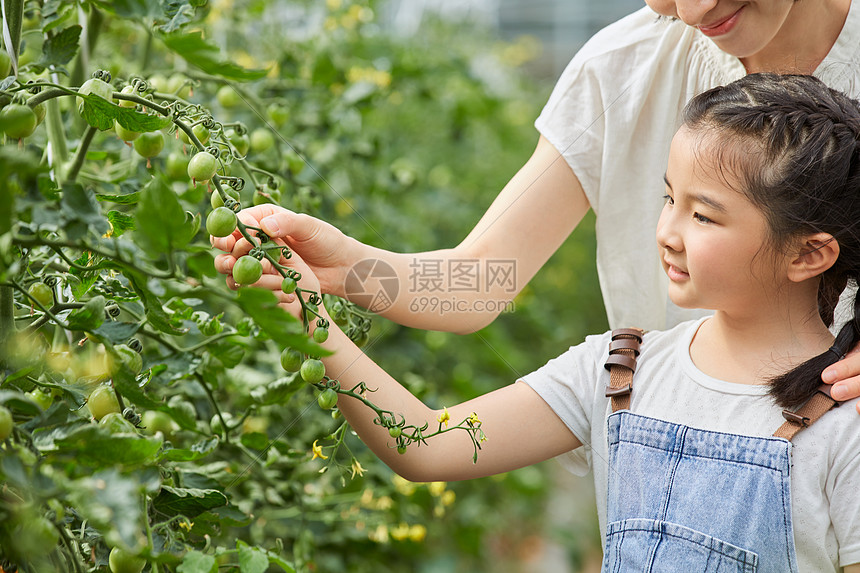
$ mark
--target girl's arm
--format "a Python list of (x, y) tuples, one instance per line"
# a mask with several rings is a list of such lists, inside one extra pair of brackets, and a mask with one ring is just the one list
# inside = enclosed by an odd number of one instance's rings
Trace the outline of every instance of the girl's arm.
[[(489, 324), (522, 289), (574, 229), (590, 206), (576, 175), (553, 145), (541, 137), (533, 155), (504, 188), (469, 235), (455, 248), (411, 254), (396, 253), (366, 245), (348, 237), (329, 224), (307, 215), (294, 213), (272, 205), (264, 205), (243, 210), (239, 216), (244, 222), (260, 227), (272, 237), (281, 238), (304, 259), (320, 280), (323, 292), (349, 298), (345, 285), (347, 274), (360, 261), (377, 259), (389, 264), (399, 279), (399, 293), (392, 305), (379, 313), (386, 318), (410, 327), (464, 333), (475, 331)], [(247, 253), (251, 246), (236, 233), (222, 239), (213, 239), (213, 246), (229, 253), (216, 257), (216, 267), (222, 274), (229, 274), (238, 257)], [(476, 266), (482, 281), (480, 289), (457, 289), (457, 281), (469, 280)], [(281, 278), (267, 273), (257, 285), (278, 292)], [(228, 277), (227, 281), (231, 288), (236, 284)], [(490, 277), (492, 284), (485, 288)]]
[[(450, 419), (449, 425), (456, 425), (475, 413), (487, 439), (481, 443), (477, 463), (473, 463), (473, 442), (465, 430), (455, 430), (429, 438), (426, 444), (411, 444), (404, 454), (399, 454), (387, 429), (374, 423), (377, 414), (357, 399), (343, 395), (339, 396), (338, 407), (361, 438), (383, 461), (399, 474), (412, 481), (448, 481), (475, 478), (508, 471), (545, 460), (578, 447), (582, 444), (540, 396), (525, 383), (516, 383), (466, 402), (441, 409), (433, 409), (424, 404), (365, 355), (331, 320), (324, 308), (320, 307), (320, 314), (330, 322), (330, 334), (323, 346), (334, 353), (322, 359), (328, 376), (339, 381), (342, 388), (349, 390), (364, 382), (369, 390), (364, 396), (378, 407), (405, 418), (407, 424), (420, 427), (427, 423), (431, 432), (438, 427), (444, 411)], [(312, 271), (295, 253), (288, 263), (302, 274), (300, 287), (316, 291), (319, 285)], [(301, 316), (302, 309), (295, 295), (290, 295), (291, 300), (283, 305), (295, 316)]]
[(860, 573), (860, 563), (856, 563), (858, 564), (855, 564), (844, 566), (843, 571), (845, 573)]

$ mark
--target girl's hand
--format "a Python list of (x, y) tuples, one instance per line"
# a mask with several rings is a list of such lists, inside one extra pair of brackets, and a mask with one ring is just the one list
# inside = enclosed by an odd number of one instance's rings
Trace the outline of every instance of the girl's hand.
[[(288, 246), (294, 253), (293, 258), (298, 253), (319, 282), (318, 292), (342, 296), (344, 278), (350, 266), (356, 262), (349, 254), (349, 247), (355, 243), (332, 225), (308, 215), (296, 213), (272, 204), (265, 204), (242, 210), (238, 215), (239, 219), (246, 225), (260, 228), (278, 244)], [(222, 238), (211, 237), (212, 246), (227, 253), (215, 257), (215, 267), (218, 272), (227, 276), (227, 285), (234, 290), (236, 285), (231, 276), (232, 269), (239, 257), (248, 253), (253, 246), (237, 232)], [(282, 278), (269, 264), (264, 263), (264, 276), (254, 285), (279, 292)], [(289, 264), (282, 257), (281, 264)], [(283, 303), (287, 297), (281, 297)]]
[[(855, 398), (860, 397), (860, 347), (855, 347), (852, 351), (847, 354), (845, 358), (825, 369), (822, 374), (822, 380), (826, 383), (833, 384), (832, 393), (833, 398), (840, 401), (849, 400)], [(860, 401), (857, 405), (858, 414), (860, 412)]]

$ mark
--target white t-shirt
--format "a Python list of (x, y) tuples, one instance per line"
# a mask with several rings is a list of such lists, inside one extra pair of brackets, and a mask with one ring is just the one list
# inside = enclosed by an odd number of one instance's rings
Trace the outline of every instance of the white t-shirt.
[[(656, 224), (663, 204), (664, 187), (662, 177), (666, 168), (671, 140), (679, 126), (682, 109), (691, 96), (742, 77), (747, 72), (738, 59), (723, 52), (709, 38), (680, 21), (659, 20), (647, 6), (598, 32), (576, 55), (565, 70), (535, 124), (539, 132), (564, 156), (579, 180), (597, 216), (597, 270), (611, 328), (635, 326), (648, 330), (669, 328), (683, 320), (702, 316), (702, 311), (681, 311), (668, 300), (666, 278), (659, 263), (655, 237)], [(860, 93), (860, 0), (854, 0), (839, 38), (815, 74), (829, 85), (857, 98)]]
[[(795, 544), (801, 573), (839, 572), (839, 566), (860, 562), (860, 419), (855, 410), (856, 399), (830, 411), (810, 427), (799, 432), (793, 439), (791, 489)], [(771, 436), (783, 422), (782, 411), (767, 394), (768, 386), (730, 383), (707, 376), (695, 366), (689, 354), (690, 341), (704, 319), (684, 323), (668, 331), (646, 333), (634, 378), (630, 409), (635, 413), (701, 429), (759, 437)], [(612, 405), (603, 393), (610, 376), (604, 367), (610, 334), (592, 336), (522, 379), (544, 399), (584, 446), (560, 458), (573, 473), (584, 476), (590, 468), (593, 472), (601, 536), (605, 538), (608, 455), (606, 420)]]

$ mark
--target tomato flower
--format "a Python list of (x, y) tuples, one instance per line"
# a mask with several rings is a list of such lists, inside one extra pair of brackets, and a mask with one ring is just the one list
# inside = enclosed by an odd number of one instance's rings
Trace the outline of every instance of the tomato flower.
[(441, 425), (443, 422), (447, 428), (450, 420), (450, 415), (447, 409), (448, 408), (443, 408), (443, 413), (438, 416), (437, 419)]
[(318, 458), (322, 459), (324, 460), (329, 457), (323, 454), (322, 446), (318, 446), (318, 440), (314, 440), (312, 447), (312, 452), (313, 456), (311, 461)]

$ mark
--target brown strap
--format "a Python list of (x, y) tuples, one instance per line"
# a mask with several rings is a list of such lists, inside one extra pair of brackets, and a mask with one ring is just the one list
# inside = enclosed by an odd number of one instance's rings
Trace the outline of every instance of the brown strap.
[(783, 410), (783, 417), (787, 420), (773, 434), (774, 437), (784, 438), (790, 441), (800, 430), (811, 425), (832, 408), (840, 404), (830, 396), (831, 385), (826, 384), (822, 384), (811, 398), (802, 406), (798, 410), (793, 412), (788, 410)]
[(606, 396), (611, 399), (613, 413), (622, 409), (630, 409), (630, 395), (632, 391), (632, 380), (636, 365), (636, 359), (640, 353), (640, 347), (644, 331), (633, 328), (612, 330), (609, 355), (604, 367), (610, 372), (610, 384), (606, 389)]

